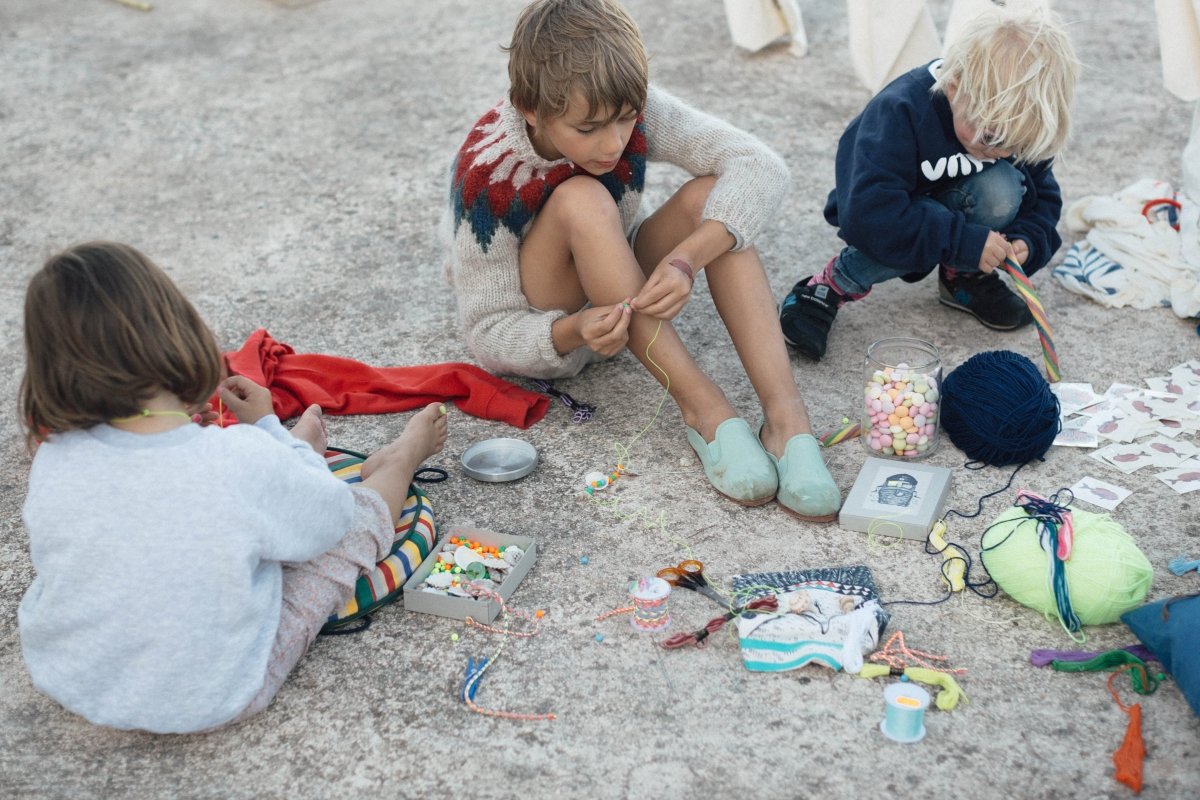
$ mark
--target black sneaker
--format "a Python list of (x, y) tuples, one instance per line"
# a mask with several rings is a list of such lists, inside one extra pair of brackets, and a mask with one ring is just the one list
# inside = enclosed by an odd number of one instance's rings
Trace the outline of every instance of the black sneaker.
[(798, 282), (784, 300), (780, 309), (780, 324), (786, 342), (797, 350), (800, 355), (814, 361), (819, 361), (825, 353), (831, 325), (843, 300), (830, 286), (822, 284), (810, 286), (811, 275)]
[(961, 272), (952, 279), (947, 279), (944, 274), (939, 274), (939, 300), (942, 304), (972, 314), (984, 325), (995, 330), (1015, 330), (1033, 322), (1033, 318), (1023, 300), (1006, 286), (997, 273)]

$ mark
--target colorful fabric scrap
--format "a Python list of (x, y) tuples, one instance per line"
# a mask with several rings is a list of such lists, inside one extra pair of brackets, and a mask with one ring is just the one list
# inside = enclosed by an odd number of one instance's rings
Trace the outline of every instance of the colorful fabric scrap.
[(778, 614), (744, 614), (736, 622), (744, 665), (751, 671), (774, 672), (792, 670), (813, 662), (838, 670), (856, 673), (863, 667), (864, 656), (875, 649), (888, 620), (869, 570), (864, 566), (753, 574), (734, 577), (734, 592), (750, 597), (774, 594), (778, 597)]

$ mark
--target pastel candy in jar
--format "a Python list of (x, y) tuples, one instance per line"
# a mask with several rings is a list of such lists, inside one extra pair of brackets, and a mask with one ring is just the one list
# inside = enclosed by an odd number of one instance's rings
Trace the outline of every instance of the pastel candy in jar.
[[(914, 339), (893, 339), (877, 342), (868, 350), (862, 428), (863, 442), (872, 455), (918, 459), (932, 452), (937, 443), (940, 378), (940, 362), (931, 345)], [(912, 359), (888, 361), (888, 357), (898, 354)]]

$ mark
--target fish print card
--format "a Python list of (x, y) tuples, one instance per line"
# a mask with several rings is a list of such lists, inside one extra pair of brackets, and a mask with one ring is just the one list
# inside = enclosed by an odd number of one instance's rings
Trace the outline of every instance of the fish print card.
[(1200, 459), (1192, 458), (1174, 469), (1156, 474), (1155, 477), (1162, 481), (1181, 494), (1188, 493), (1200, 489)]
[(1095, 404), (1101, 400), (1102, 396), (1095, 393), (1090, 383), (1051, 383), (1051, 391), (1059, 397), (1061, 416), (1066, 417), (1076, 413), (1082, 409)]
[(1124, 445), (1120, 444), (1113, 444), (1096, 451), (1088, 455), (1127, 474), (1147, 466), (1161, 466), (1152, 455), (1144, 451), (1143, 446), (1139, 444)]
[(1173, 377), (1151, 377), (1145, 379), (1145, 383), (1154, 391), (1159, 392), (1166, 392), (1172, 394), (1181, 395), (1185, 394), (1185, 389)]
[(1146, 412), (1158, 418), (1166, 418), (1178, 420), (1198, 415), (1196, 411), (1189, 407), (1189, 398), (1168, 393), (1162, 393), (1148, 392), (1144, 398), (1138, 401), (1142, 406), (1135, 405), (1134, 408), (1140, 410), (1144, 408)]
[(1169, 373), (1172, 380), (1177, 384), (1184, 385), (1200, 386), (1200, 360), (1193, 360), (1170, 368)]
[(1139, 434), (1142, 422), (1141, 418), (1132, 416), (1127, 409), (1116, 407), (1109, 411), (1092, 416), (1082, 430), (1093, 432), (1106, 439), (1113, 441), (1127, 443), (1132, 441)]
[(1172, 438), (1176, 438), (1188, 430), (1180, 420), (1165, 419), (1155, 420), (1152, 427), (1148, 426), (1140, 435), (1157, 435)]
[(1132, 394), (1143, 391), (1140, 387), (1121, 383), (1113, 383), (1106, 391), (1103, 396), (1107, 399), (1120, 399)]
[(1174, 468), (1179, 466), (1184, 462), (1200, 454), (1200, 448), (1186, 439), (1174, 439), (1163, 436), (1158, 436), (1154, 438), (1138, 444), (1151, 459), (1154, 465), (1163, 468)]
[(1088, 417), (1075, 417), (1062, 422), (1060, 431), (1052, 442), (1052, 446), (1060, 446), (1094, 448), (1099, 445), (1099, 437), (1095, 432), (1087, 431), (1082, 428), (1090, 421)]
[(1109, 511), (1113, 511), (1126, 498), (1130, 495), (1131, 491), (1119, 486), (1091, 477), (1086, 477), (1070, 488), (1076, 499), (1085, 501)]

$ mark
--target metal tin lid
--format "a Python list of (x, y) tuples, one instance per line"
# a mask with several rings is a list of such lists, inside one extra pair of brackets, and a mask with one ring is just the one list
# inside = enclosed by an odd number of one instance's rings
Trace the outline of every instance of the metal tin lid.
[(535, 468), (538, 461), (537, 449), (528, 442), (513, 438), (496, 438), (474, 444), (463, 453), (461, 460), (466, 475), (477, 480), (487, 482), (504, 482), (516, 480), (530, 474)]

